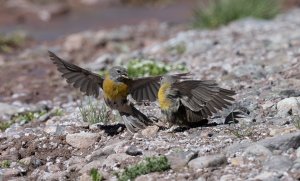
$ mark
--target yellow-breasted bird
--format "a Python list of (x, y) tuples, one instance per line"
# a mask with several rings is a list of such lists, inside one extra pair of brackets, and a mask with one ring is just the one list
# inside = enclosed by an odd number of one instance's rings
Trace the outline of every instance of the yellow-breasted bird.
[(196, 122), (200, 123), (207, 118), (218, 111), (231, 105), (234, 100), (233, 95), (235, 95), (234, 91), (221, 88), (214, 81), (196, 80), (192, 80), (186, 75), (166, 75), (162, 77), (158, 94), (158, 100), (160, 108), (162, 112), (165, 116), (167, 121), (170, 125), (189, 126)]
[(160, 76), (154, 77), (148, 77), (144, 78), (132, 79), (128, 78), (127, 70), (125, 68), (118, 66), (112, 67), (104, 77), (104, 78), (92, 72), (79, 67), (73, 64), (67, 62), (56, 56), (53, 52), (48, 51), (50, 58), (57, 67), (58, 71), (62, 72), (62, 76), (66, 79), (68, 83), (73, 85), (73, 87), (78, 88), (88, 96), (93, 96), (97, 98), (99, 94), (100, 89), (103, 89), (104, 99), (107, 105), (111, 108), (119, 112), (123, 120), (125, 125), (130, 132), (135, 132), (139, 129), (143, 129), (152, 122), (151, 120), (137, 109), (134, 106), (127, 98), (129, 94), (138, 102), (145, 100), (154, 101), (156, 100), (157, 94), (159, 87)]

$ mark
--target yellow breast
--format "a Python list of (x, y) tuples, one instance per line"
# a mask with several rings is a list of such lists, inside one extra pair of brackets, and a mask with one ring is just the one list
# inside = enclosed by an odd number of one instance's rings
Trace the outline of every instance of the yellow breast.
[(128, 86), (126, 84), (118, 82), (114, 82), (114, 81), (110, 79), (109, 75), (107, 75), (104, 80), (103, 83), (103, 85), (104, 97), (108, 99), (113, 100), (123, 99), (127, 97), (128, 93)]
[(167, 90), (172, 86), (169, 84), (165, 83), (161, 85), (159, 90), (158, 93), (158, 101), (161, 109), (164, 110), (168, 110), (169, 108), (172, 104), (171, 100), (168, 98), (167, 97)]

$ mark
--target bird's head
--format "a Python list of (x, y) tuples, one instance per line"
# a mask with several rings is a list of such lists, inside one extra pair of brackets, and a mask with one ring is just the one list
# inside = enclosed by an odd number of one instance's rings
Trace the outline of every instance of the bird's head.
[(112, 67), (109, 71), (109, 75), (112, 80), (121, 82), (125, 79), (128, 79), (128, 74), (127, 70), (123, 67), (119, 66), (116, 66)]
[(165, 75), (161, 77), (160, 83), (161, 85), (166, 84), (172, 84), (176, 82), (176, 78), (170, 75)]

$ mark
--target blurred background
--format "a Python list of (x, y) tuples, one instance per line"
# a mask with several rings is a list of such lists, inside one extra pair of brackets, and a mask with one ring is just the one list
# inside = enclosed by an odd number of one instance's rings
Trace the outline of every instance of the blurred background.
[[(187, 1), (173, 0), (61, 0), (0, 0), (0, 34), (7, 34), (18, 31), (24, 33), (33, 40), (38, 41), (52, 40), (69, 34), (92, 29), (105, 29), (127, 25), (131, 25), (143, 22), (150, 21), (166, 22), (172, 24), (183, 24), (188, 25), (195, 21), (196, 12), (207, 8), (210, 2), (206, 0), (191, 0)], [(284, 11), (300, 5), (300, 0), (282, 0), (280, 10)], [(273, 7), (268, 6), (269, 9), (263, 9), (271, 12)], [(263, 3), (258, 3), (258, 6), (263, 6)], [(259, 1), (253, 1), (255, 4)]]
[(36, 41), (51, 40), (64, 36), (68, 34), (78, 32), (89, 29), (105, 29), (122, 26), (123, 25), (131, 25), (147, 21), (154, 21), (165, 22), (173, 24), (179, 24), (191, 22), (192, 17), (192, 12), (197, 2), (196, 0), (185, 1), (171, 0), (148, 0), (144, 1), (140, 0), (69, 0), (62, 1), (58, 0), (8, 0), (10, 1), (2, 0), (0, 10), (0, 32), (5, 34), (14, 31), (21, 30)]

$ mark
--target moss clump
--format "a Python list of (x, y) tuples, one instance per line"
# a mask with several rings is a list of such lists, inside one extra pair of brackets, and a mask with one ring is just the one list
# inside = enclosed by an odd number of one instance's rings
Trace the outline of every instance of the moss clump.
[(194, 11), (194, 24), (193, 22), (194, 27), (199, 28), (197, 27), (204, 28), (216, 28), (222, 25), (225, 25), (235, 20), (247, 17), (251, 17), (261, 19), (270, 19), (279, 13), (281, 6), (281, 2), (278, 0), (213, 0), (206, 4), (202, 4), (199, 8)]
[(164, 156), (160, 156), (156, 157), (148, 157), (140, 163), (137, 164), (129, 167), (125, 169), (122, 173), (117, 174), (117, 177), (119, 181), (125, 181), (132, 180), (138, 176), (146, 174), (153, 172), (161, 172), (170, 169), (170, 165), (166, 157)]

